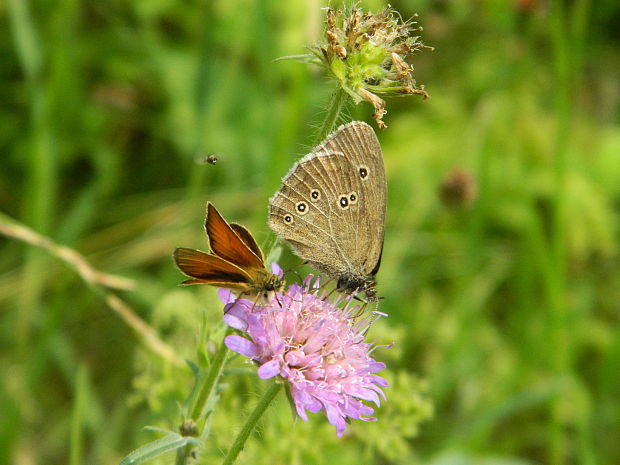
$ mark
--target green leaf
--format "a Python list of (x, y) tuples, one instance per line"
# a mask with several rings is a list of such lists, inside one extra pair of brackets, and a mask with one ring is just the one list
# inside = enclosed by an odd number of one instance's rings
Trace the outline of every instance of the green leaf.
[(200, 376), (201, 370), (196, 363), (189, 359), (185, 359), (186, 364), (189, 366), (193, 374), (196, 379)]
[(290, 60), (296, 61), (302, 63), (311, 64), (315, 64), (320, 65), (321, 61), (313, 54), (298, 54), (296, 55), (292, 55), (280, 57), (273, 60), (274, 62)]
[(144, 445), (127, 455), (118, 465), (136, 465), (155, 458), (190, 444), (198, 445), (200, 443), (195, 438), (182, 436), (177, 433), (172, 432), (168, 432), (168, 434), (162, 438), (156, 440)]
[(343, 83), (345, 82), (346, 78), (346, 74), (347, 72), (345, 64), (339, 59), (334, 59), (331, 64), (330, 68), (334, 75)]

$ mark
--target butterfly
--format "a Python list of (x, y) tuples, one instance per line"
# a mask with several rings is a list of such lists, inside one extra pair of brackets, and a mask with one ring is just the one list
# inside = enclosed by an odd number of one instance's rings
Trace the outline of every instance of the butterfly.
[(265, 266), (265, 259), (262, 251), (249, 231), (241, 225), (234, 223), (228, 223), (214, 206), (209, 202), (207, 208), (207, 214), (205, 222), (205, 229), (210, 243), (211, 253), (206, 253), (198, 250), (186, 248), (176, 248), (173, 257), (176, 265), (180, 271), (193, 279), (184, 280), (182, 284), (207, 284), (232, 290), (244, 296), (269, 298), (271, 294), (281, 291), (285, 283), (281, 276), (270, 271)]
[(283, 179), (282, 186), (269, 201), (269, 226), (279, 236), (289, 243), (296, 254), (316, 269), (337, 280), (337, 288), (348, 293), (364, 291), (367, 299), (376, 301), (375, 276), (380, 266), (383, 248), (386, 210), (387, 187), (381, 147), (373, 129), (364, 122), (355, 121), (341, 126), (310, 153), (297, 162)]

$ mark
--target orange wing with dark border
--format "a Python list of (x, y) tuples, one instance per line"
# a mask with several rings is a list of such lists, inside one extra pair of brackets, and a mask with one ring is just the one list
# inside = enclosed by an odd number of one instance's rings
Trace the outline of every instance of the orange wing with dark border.
[[(265, 266), (260, 249), (248, 231), (243, 227), (235, 224), (234, 228), (226, 222), (217, 210), (211, 203), (208, 203), (207, 216), (205, 222), (205, 227), (213, 254), (243, 269), (250, 268), (264, 268)], [(256, 253), (257, 249), (260, 253)]]
[(217, 256), (196, 250), (185, 248), (177, 248), (174, 252), (173, 257), (178, 268), (185, 274), (193, 278), (185, 281), (181, 284), (207, 284), (234, 289), (243, 290), (247, 289), (251, 279), (245, 271), (231, 263)]

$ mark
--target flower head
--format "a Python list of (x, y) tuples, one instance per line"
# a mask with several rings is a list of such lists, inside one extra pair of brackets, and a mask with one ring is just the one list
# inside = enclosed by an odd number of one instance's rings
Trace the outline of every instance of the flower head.
[(311, 286), (311, 277), (301, 286), (294, 284), (264, 305), (256, 305), (250, 301), (241, 299), (237, 300), (226, 290), (219, 295), (226, 304), (224, 319), (229, 326), (247, 333), (248, 338), (237, 335), (230, 335), (224, 340), (228, 348), (250, 358), (259, 364), (258, 375), (264, 379), (279, 376), (286, 382), (297, 413), (303, 420), (308, 421), (306, 411), (315, 413), (323, 410), (331, 424), (336, 426), (337, 436), (344, 434), (346, 419), (377, 420), (368, 416), (375, 411), (362, 401), (372, 401), (379, 407), (380, 401), (379, 396), (385, 397), (381, 388), (388, 386), (387, 381), (375, 373), (385, 368), (384, 364), (369, 357), (372, 345), (364, 341), (364, 334), (370, 321), (366, 318), (355, 318), (358, 307), (352, 305), (350, 296), (331, 302), (317, 290), (318, 280)]
[(324, 67), (338, 80), (340, 85), (351, 97), (356, 104), (364, 100), (372, 104), (375, 110), (373, 116), (379, 128), (384, 129), (385, 102), (380, 96), (419, 94), (425, 99), (429, 97), (423, 86), (418, 88), (412, 75), (413, 67), (406, 62), (406, 58), (423, 48), (432, 49), (421, 42), (419, 37), (411, 34), (423, 31), (414, 20), (403, 22), (398, 13), (389, 7), (376, 14), (363, 13), (358, 7), (344, 11), (327, 8), (325, 35), (325, 41), (310, 48), (311, 55), (294, 57), (318, 64)]

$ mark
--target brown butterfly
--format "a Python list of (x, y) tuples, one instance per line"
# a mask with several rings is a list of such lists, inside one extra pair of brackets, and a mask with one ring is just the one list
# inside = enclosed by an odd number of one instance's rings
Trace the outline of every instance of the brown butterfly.
[(215, 207), (209, 201), (205, 223), (206, 233), (209, 239), (211, 253), (207, 253), (197, 250), (186, 248), (177, 248), (174, 252), (174, 261), (178, 268), (193, 279), (186, 280), (181, 284), (208, 284), (219, 287), (227, 288), (246, 296), (257, 296), (268, 298), (271, 293), (281, 291), (284, 285), (284, 279), (266, 269), (264, 257), (262, 251), (248, 230), (244, 227), (235, 223), (227, 223)]

